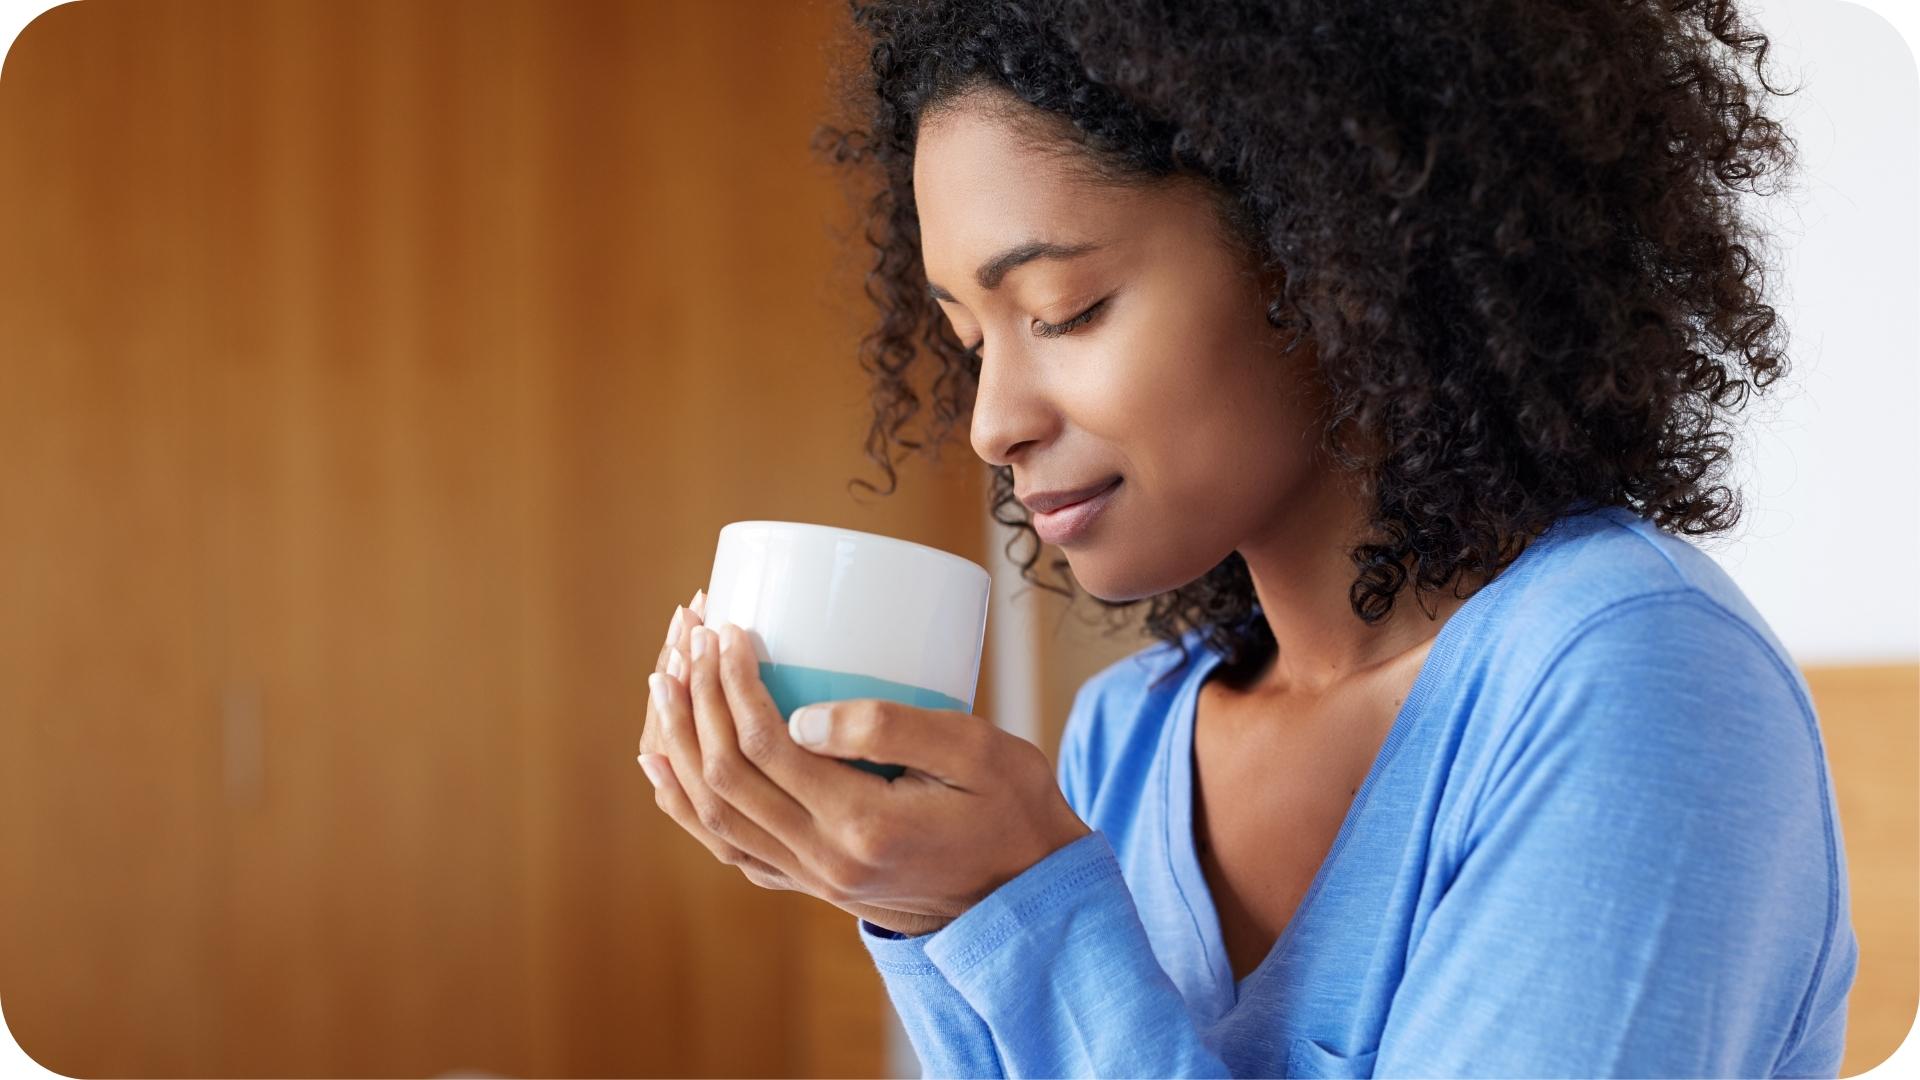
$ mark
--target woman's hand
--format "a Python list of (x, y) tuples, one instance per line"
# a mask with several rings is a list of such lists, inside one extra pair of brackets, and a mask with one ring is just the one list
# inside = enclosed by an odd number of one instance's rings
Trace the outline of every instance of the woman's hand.
[[(823, 717), (824, 741), (808, 747), (796, 742), (759, 677), (757, 658), (745, 632), (729, 623), (716, 632), (696, 623), (683, 636), (701, 653), (678, 661), (685, 680), (664, 672), (651, 680), (658, 745), (667, 758), (655, 800), (720, 858), (766, 888), (798, 888), (852, 912), (856, 905), (897, 913), (867, 920), (906, 933), (927, 932), (891, 921), (903, 914), (945, 923), (1050, 853), (1090, 832), (1062, 797), (1046, 757), (1036, 746), (966, 712), (923, 709), (881, 699), (844, 700), (813, 706)], [(893, 781), (832, 759), (855, 758), (907, 766), (907, 771)], [(796, 736), (804, 725), (805, 711), (795, 712)]]
[[(651, 694), (639, 746), (639, 760), (656, 789), (656, 803), (724, 864), (740, 868), (752, 883), (771, 889), (810, 892), (791, 877), (714, 835), (700, 824), (690, 798), (673, 773), (660, 740), (659, 696)], [(677, 608), (654, 669), (660, 675), (684, 674), (687, 657), (684, 648), (687, 630), (698, 624), (704, 613), (704, 592), (698, 590), (688, 606)], [(900, 911), (854, 902), (842, 902), (834, 905), (875, 925), (901, 933), (915, 935), (933, 932), (949, 922), (949, 918)]]

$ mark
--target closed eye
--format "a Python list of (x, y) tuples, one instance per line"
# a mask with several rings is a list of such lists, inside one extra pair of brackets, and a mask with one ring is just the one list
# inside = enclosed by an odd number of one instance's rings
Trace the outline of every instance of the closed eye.
[[(1109, 298), (1103, 298), (1079, 314), (1061, 324), (1052, 324), (1035, 318), (1032, 323), (1033, 332), (1040, 337), (1056, 337), (1071, 333), (1091, 322), (1107, 303)], [(966, 353), (978, 360), (985, 340), (965, 347)]]
[(1054, 337), (1069, 333), (1091, 321), (1108, 301), (1103, 298), (1078, 315), (1062, 324), (1050, 324), (1036, 318), (1033, 323), (1033, 330), (1039, 337)]

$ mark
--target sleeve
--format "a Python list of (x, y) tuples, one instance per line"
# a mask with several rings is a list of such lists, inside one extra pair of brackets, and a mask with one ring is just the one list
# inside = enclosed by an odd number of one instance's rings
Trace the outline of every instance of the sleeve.
[(925, 956), (989, 1028), (1007, 1077), (1230, 1077), (1222, 1059), (1202, 1039), (1185, 1002), (1153, 952), (1107, 833), (1095, 830), (1042, 859), (928, 938)]
[(859, 936), (879, 972), (890, 1001), (921, 1064), (923, 1077), (1003, 1077), (1011, 1075), (1004, 1070), (992, 1034), (982, 1018), (927, 957), (925, 950), (928, 940), (945, 931), (907, 937), (857, 918)]
[[(1836, 810), (1815, 718), (1799, 676), (1748, 624), (1691, 590), (1622, 602), (1577, 626), (1550, 657), (1506, 728), (1456, 821), (1453, 876), (1412, 945), (1383, 1030), (1375, 1076), (1764, 1077), (1837, 1049), (1853, 955)], [(1837, 1053), (1813, 1066), (1836, 1076)]]
[[(862, 921), (861, 930), (927, 1076), (1084, 1077), (1101, 1076), (1230, 1077), (1222, 1059), (1205, 1045), (1177, 988), (1159, 965), (1107, 834), (1097, 829), (1038, 861), (942, 929), (920, 937), (894, 937)], [(1070, 805), (1085, 818), (1092, 786), (1086, 745), (1098, 695), (1082, 686), (1064, 730), (1057, 776)]]
[[(901, 1024), (921, 1063), (924, 1077), (1006, 1077), (993, 1037), (984, 1020), (929, 959), (924, 948), (933, 934), (909, 937), (859, 919), (857, 927), (860, 939), (870, 954)], [(1087, 812), (1084, 795), (1086, 742), (1084, 737), (1093, 698), (1092, 685), (1087, 683), (1077, 692), (1063, 730), (1057, 778), (1070, 806), (1084, 818)]]

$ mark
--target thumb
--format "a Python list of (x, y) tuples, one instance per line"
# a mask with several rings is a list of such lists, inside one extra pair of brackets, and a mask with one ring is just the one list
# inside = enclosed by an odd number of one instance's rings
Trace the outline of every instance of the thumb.
[(789, 732), (796, 744), (816, 754), (906, 766), (959, 786), (969, 786), (975, 766), (981, 759), (982, 728), (991, 727), (975, 716), (944, 710), (925, 709), (885, 699), (851, 699), (810, 704), (795, 711), (788, 719)]

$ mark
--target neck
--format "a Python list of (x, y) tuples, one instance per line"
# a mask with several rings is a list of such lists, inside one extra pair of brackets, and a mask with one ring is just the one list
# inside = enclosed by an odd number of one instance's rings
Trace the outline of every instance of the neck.
[(1409, 576), (1386, 618), (1369, 626), (1354, 612), (1348, 596), (1357, 571), (1347, 551), (1366, 537), (1366, 504), (1353, 487), (1330, 476), (1304, 502), (1292, 501), (1283, 515), (1240, 551), (1248, 566), (1262, 613), (1278, 645), (1277, 655), (1248, 684), (1248, 693), (1283, 693), (1316, 696), (1415, 656), (1423, 656), (1444, 623), (1485, 580), (1467, 577), (1465, 587), (1418, 594), (1411, 583), (1412, 560), (1407, 561)]

